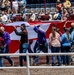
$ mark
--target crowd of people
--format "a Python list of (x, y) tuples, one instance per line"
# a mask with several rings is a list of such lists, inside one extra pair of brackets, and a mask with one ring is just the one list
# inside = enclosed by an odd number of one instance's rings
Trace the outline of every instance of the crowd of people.
[[(70, 28), (66, 28), (66, 21), (65, 24), (63, 28), (64, 33), (61, 33), (59, 28), (58, 28), (54, 25), (52, 26), (52, 30), (50, 34), (49, 35), (49, 41), (47, 41), (46, 34), (46, 32), (39, 26), (41, 25), (36, 26), (33, 28), (36, 33), (37, 33), (38, 37), (38, 39), (35, 44), (34, 49), (34, 53), (40, 53), (40, 51), (42, 51), (46, 53), (48, 53), (48, 48), (50, 48), (52, 53), (62, 53), (60, 52), (66, 53), (64, 52), (68, 53), (71, 52), (71, 46), (74, 45), (74, 23), (71, 23), (71, 27)], [(70, 16), (70, 15), (74, 14), (74, 9), (71, 9), (71, 4), (69, 0), (64, 0), (64, 1), (63, 5), (60, 0), (57, 0), (56, 9), (55, 13), (52, 15), (50, 11), (46, 12), (43, 10), (42, 10), (36, 15), (34, 10), (31, 10), (31, 14), (29, 20), (31, 21), (35, 21), (39, 19), (42, 19), (44, 15), (48, 15), (48, 19), (49, 21), (56, 20), (67, 20)], [(0, 20), (1, 23), (5, 23), (12, 22), (12, 20), (16, 15), (17, 13), (21, 13), (23, 20), (23, 21), (26, 20), (25, 12), (26, 6), (26, 0), (21, 0), (23, 1), (17, 0), (19, 1), (15, 0), (12, 2), (12, 6), (11, 8), (10, 1), (8, 0), (2, 0), (2, 4), (1, 4), (2, 6), (0, 7), (1, 11), (1, 15)], [(28, 32), (27, 32), (25, 24), (21, 24), (20, 29), (21, 29), (21, 33), (20, 31), (19, 33), (14, 25), (14, 33), (15, 31), (16, 35), (21, 36), (20, 43), (19, 53), (26, 53), (28, 50), (31, 54), (32, 52), (30, 46), (33, 43), (29, 42), (28, 36)], [(4, 27), (0, 27), (0, 53), (8, 53), (9, 51), (10, 39), (10, 34), (7, 32), (6, 32)], [(65, 65), (70, 65), (71, 63), (71, 56), (67, 55), (63, 55), (63, 56), (58, 55), (57, 58), (58, 62), (58, 66)], [(6, 58), (9, 62), (12, 65), (10, 66), (14, 66), (14, 62), (11, 58), (10, 56), (4, 56), (6, 57), (0, 56), (0, 66), (3, 67), (4, 65), (4, 58)], [(29, 58), (32, 59), (33, 58), (34, 62), (33, 62), (34, 64), (32, 65), (38, 65), (39, 63), (39, 56), (32, 56), (32, 58)], [(19, 65), (22, 66), (23, 66), (23, 60), (26, 61), (26, 56), (20, 56), (19, 59)], [(52, 55), (52, 66), (56, 66), (57, 65), (56, 60), (56, 56), (54, 55)], [(46, 64), (50, 65), (50, 56), (46, 56)], [(30, 64), (32, 63), (31, 60), (30, 60)]]
[[(72, 52), (71, 48), (74, 44), (74, 23), (71, 23), (71, 27), (70, 28), (66, 28), (66, 25), (67, 21), (64, 25), (63, 29), (64, 33), (61, 33), (60, 29), (58, 28), (54, 25), (52, 26), (52, 30), (50, 34), (49, 35), (49, 41), (46, 40), (46, 34), (44, 30), (39, 26), (35, 26), (34, 29), (34, 30), (38, 35), (38, 39), (35, 44), (34, 49), (34, 53), (40, 53), (42, 50), (44, 53), (48, 53), (48, 47), (51, 51), (51, 53), (68, 53)], [(70, 55), (66, 55), (60, 56), (61, 55), (55, 56), (57, 55), (52, 55), (52, 59), (51, 61), (51, 56), (46, 56), (46, 64), (48, 65), (52, 64), (52, 66), (57, 66), (57, 63), (58, 65), (58, 66), (67, 65), (71, 65), (71, 56)], [(33, 56), (34, 63), (33, 61), (33, 65), (38, 65), (39, 63), (39, 56), (35, 56), (34, 58)], [(52, 62), (52, 63), (49, 62), (53, 61)], [(58, 63), (57, 62), (58, 59)]]
[[(66, 23), (68, 22), (66, 22), (63, 28), (64, 33), (60, 33), (62, 32), (58, 29), (60, 28), (55, 27), (57, 26), (55, 25), (52, 26), (52, 30), (50, 34), (49, 35), (49, 41), (47, 41), (46, 34), (46, 32), (39, 26), (41, 25), (36, 26), (35, 25), (33, 29), (37, 34), (37, 36), (38, 38), (34, 46), (34, 51), (31, 50), (32, 39), (31, 41), (29, 41), (28, 36), (28, 32), (27, 32), (25, 24), (21, 24), (20, 29), (21, 29), (21, 33), (20, 31), (19, 33), (14, 25), (14, 32), (15, 32), (17, 36), (21, 36), (20, 42), (19, 53), (27, 53), (27, 51), (30, 53), (40, 53), (41, 51), (45, 53), (48, 53), (48, 49), (52, 50), (51, 51), (51, 53), (70, 53), (72, 51), (71, 48), (74, 44), (74, 23), (71, 23), (71, 27), (70, 28), (66, 28)], [(51, 57), (51, 56), (47, 55), (46, 58), (46, 64), (48, 65), (52, 64), (52, 66), (57, 66), (58, 63), (58, 66), (67, 65), (71, 65), (71, 56), (69, 55), (64, 55), (60, 56), (60, 55), (55, 56), (57, 55), (52, 55), (52, 59), (52, 61), (50, 57)], [(4, 27), (2, 25), (0, 28), (0, 53), (7, 53), (9, 52), (9, 48), (10, 42), (11, 41), (10, 38), (10, 34), (7, 32), (6, 32)], [(4, 58), (6, 58), (9, 62), (11, 65), (12, 66), (14, 66), (14, 62), (10, 56), (0, 56), (0, 66), (3, 67), (4, 65)], [(39, 56), (37, 55), (35, 56), (30, 57), (30, 61), (30, 65), (38, 65), (39, 63)], [(19, 56), (19, 65), (22, 66), (23, 66), (23, 59), (26, 63), (26, 56)], [(33, 60), (32, 62), (31, 60), (32, 58)], [(49, 62), (53, 61), (52, 62), (52, 63)]]
[(74, 14), (74, 9), (71, 8), (72, 6), (70, 1), (68, 0), (64, 0), (64, 2), (62, 4), (60, 0), (57, 0), (57, 4), (56, 5), (54, 14), (51, 13), (50, 10), (44, 11), (46, 10), (42, 10), (37, 14), (39, 15), (35, 15), (35, 13), (32, 14), (36, 16), (33, 16), (35, 19), (32, 20), (31, 18), (32, 21), (38, 19), (43, 19), (44, 14), (45, 15), (49, 16), (47, 18), (47, 20), (51, 21), (52, 20), (65, 20), (69, 19), (70, 15)]
[(0, 10), (1, 14), (0, 12), (0, 22), (5, 23), (11, 22), (15, 21), (14, 18), (15, 17), (18, 15), (21, 15), (23, 21), (28, 21), (26, 20), (30, 21), (28, 20), (33, 21), (42, 20), (44, 17), (43, 16), (47, 15), (47, 19), (43, 19), (46, 20), (50, 21), (53, 20), (65, 20), (69, 19), (70, 15), (74, 14), (74, 9), (71, 7), (73, 7), (70, 1), (68, 0), (64, 0), (64, 1), (62, 4), (60, 0), (56, 0), (57, 3), (56, 4), (55, 10), (52, 14), (50, 10), (46, 10), (42, 9), (41, 11), (41, 9), (37, 11), (33, 10), (31, 10), (27, 15), (26, 12), (27, 1), (25, 0), (13, 0), (11, 4), (10, 0), (0, 0), (0, 6), (1, 4), (0, 8), (1, 12)]

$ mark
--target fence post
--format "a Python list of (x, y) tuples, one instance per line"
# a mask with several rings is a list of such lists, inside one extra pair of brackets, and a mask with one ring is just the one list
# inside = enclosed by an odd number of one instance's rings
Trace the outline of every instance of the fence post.
[(30, 67), (30, 62), (28, 52), (26, 56), (27, 56), (27, 67), (28, 75), (30, 75), (30, 70), (29, 65)]

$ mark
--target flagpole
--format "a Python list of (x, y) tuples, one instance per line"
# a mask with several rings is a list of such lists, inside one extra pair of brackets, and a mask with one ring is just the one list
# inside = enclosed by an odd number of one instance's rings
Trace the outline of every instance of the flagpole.
[(12, 0), (10, 0), (10, 1), (11, 6), (10, 4), (11, 8), (12, 10)]
[(45, 15), (46, 13), (46, 0), (44, 0), (44, 5)]

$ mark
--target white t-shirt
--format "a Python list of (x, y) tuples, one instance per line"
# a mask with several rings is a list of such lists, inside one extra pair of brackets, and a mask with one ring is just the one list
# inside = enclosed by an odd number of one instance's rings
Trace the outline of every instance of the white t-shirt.
[(32, 21), (35, 21), (36, 17), (37, 16), (33, 13), (30, 18)]
[(8, 19), (6, 15), (3, 15), (1, 16), (2, 22), (6, 22)]
[(12, 6), (13, 4), (13, 8), (19, 7), (18, 6), (18, 1), (13, 1)]
[(49, 21), (53, 20), (52, 19), (52, 15), (50, 13), (49, 17)]

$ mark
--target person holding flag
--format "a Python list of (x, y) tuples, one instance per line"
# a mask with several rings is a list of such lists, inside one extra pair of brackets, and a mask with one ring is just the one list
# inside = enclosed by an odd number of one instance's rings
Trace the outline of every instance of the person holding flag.
[[(34, 28), (35, 33), (36, 32), (38, 36), (38, 41), (37, 39), (38, 45), (36, 49), (36, 53), (40, 53), (40, 51), (42, 51), (46, 53), (48, 53), (48, 44), (46, 38), (46, 34), (44, 30), (39, 26), (41, 25), (36, 26)], [(39, 61), (39, 57), (37, 55), (35, 58), (35, 65), (38, 65)], [(46, 56), (46, 64), (50, 65), (49, 64), (49, 56)]]

